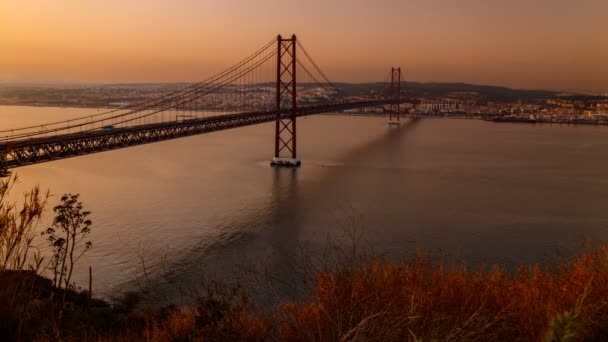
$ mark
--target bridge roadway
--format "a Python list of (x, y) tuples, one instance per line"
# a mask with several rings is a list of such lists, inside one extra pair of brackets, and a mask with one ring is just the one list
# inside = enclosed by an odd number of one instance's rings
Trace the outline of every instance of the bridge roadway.
[[(178, 121), (148, 124), (108, 130), (98, 130), (10, 141), (0, 143), (0, 177), (10, 169), (23, 166), (128, 147), (178, 138), (274, 121), (277, 119), (277, 111), (268, 112), (251, 112), (221, 115), (216, 116)], [(409, 101), (389, 100), (373, 100), (313, 106), (299, 107), (296, 112), (296, 117), (359, 108), (385, 105)], [(290, 117), (290, 113), (283, 113), (284, 118)]]

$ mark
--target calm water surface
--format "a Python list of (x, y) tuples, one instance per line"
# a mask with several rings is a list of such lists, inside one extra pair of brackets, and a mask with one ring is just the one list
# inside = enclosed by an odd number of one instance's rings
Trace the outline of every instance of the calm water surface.
[[(587, 239), (602, 242), (608, 241), (608, 158), (608, 127), (504, 124), (470, 120), (428, 119), (391, 128), (381, 118), (342, 116), (315, 116), (298, 120), (299, 152), (304, 165), (296, 170), (271, 168), (268, 163), (273, 149), (273, 127), (270, 123), (31, 166), (17, 169), (22, 180), (19, 191), (38, 183), (57, 195), (67, 192), (78, 193), (92, 212), (94, 248), (82, 259), (76, 283), (86, 284), (86, 265), (94, 267), (95, 294), (108, 297), (113, 293), (138, 289), (143, 282), (175, 301), (179, 288), (196, 288), (203, 273), (222, 279), (236, 279), (245, 264), (262, 264), (277, 275), (288, 274), (301, 248), (317, 252), (344, 235), (345, 227), (355, 225), (362, 235), (361, 244), (394, 259), (411, 256), (418, 247), (458, 257), (471, 264), (498, 263), (511, 267), (519, 263), (539, 263), (579, 249)], [(85, 109), (21, 107), (0, 107), (0, 129), (72, 117), (97, 111)], [(50, 212), (40, 229), (51, 219)]]

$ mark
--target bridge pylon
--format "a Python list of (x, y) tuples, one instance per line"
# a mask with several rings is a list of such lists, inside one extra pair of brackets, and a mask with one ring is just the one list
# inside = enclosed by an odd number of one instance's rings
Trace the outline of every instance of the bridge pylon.
[(276, 166), (285, 166), (298, 167), (302, 163), (297, 159), (296, 120), (297, 109), (296, 100), (296, 66), (297, 62), (296, 57), (296, 48), (297, 44), (295, 33), (291, 38), (283, 38), (280, 34), (277, 38), (277, 64), (276, 87), (276, 112), (277, 112), (275, 124), (275, 150), (271, 165)]
[(389, 119), (388, 124), (395, 125), (400, 125), (400, 107), (401, 85), (401, 67), (394, 68), (394, 66), (391, 70), (391, 75), (390, 98), (396, 102), (389, 104)]

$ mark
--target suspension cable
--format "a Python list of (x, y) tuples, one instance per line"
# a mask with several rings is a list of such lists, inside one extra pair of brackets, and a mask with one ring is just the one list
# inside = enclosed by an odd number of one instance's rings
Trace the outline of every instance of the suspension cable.
[[(84, 120), (125, 110), (134, 108), (151, 103), (158, 102), (169, 97), (173, 99), (179, 96), (180, 93), (188, 92), (193, 89), (197, 90), (224, 76), (233, 72), (246, 63), (258, 56), (264, 51), (274, 44), (275, 40), (274, 39), (243, 60), (227, 69), (203, 81), (199, 82), (178, 90), (161, 96), (161, 97), (143, 101), (125, 107), (73, 119), (58, 121), (41, 125), (37, 125), (4, 130), (0, 130), (0, 133), (5, 133), (10, 132), (21, 131), (34, 128), (40, 128), (65, 123), (70, 123), (74, 121)], [(81, 125), (71, 125), (67, 127), (62, 127), (58, 129), (38, 132), (25, 133), (17, 136), (11, 135), (10, 138), (19, 137), (25, 137), (38, 135), (49, 132), (70, 128), (78, 127)], [(134, 109), (129, 113), (124, 114), (126, 115), (130, 114), (139, 110), (144, 110), (152, 106), (147, 106), (142, 109)], [(115, 117), (110, 117), (102, 120), (104, 121), (113, 119)], [(80, 124), (85, 125), (91, 124), (91, 122)], [(1, 142), (8, 139), (0, 139)], [(1, 137), (5, 138), (6, 136)]]

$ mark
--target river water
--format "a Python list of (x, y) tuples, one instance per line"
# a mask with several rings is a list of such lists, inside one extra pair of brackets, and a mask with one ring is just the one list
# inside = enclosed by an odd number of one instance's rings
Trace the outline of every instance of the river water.
[[(433, 253), (453, 256), (471, 265), (499, 263), (510, 269), (521, 263), (540, 263), (568, 255), (582, 247), (588, 239), (600, 243), (608, 240), (608, 158), (608, 127), (585, 126), (512, 124), (452, 119), (425, 119), (390, 128), (382, 118), (320, 115), (298, 119), (298, 150), (303, 166), (296, 170), (271, 168), (268, 162), (273, 151), (273, 124), (264, 124), (30, 166), (16, 170), (21, 179), (18, 192), (36, 183), (53, 192), (52, 206), (64, 192), (80, 193), (86, 207), (93, 212), (93, 248), (82, 258), (75, 279), (79, 285), (87, 284), (88, 264), (94, 269), (94, 293), (107, 298), (120, 292), (152, 287), (169, 301), (175, 301), (181, 290), (197, 288), (203, 273), (222, 280), (237, 280), (249, 266), (261, 266), (278, 277), (289, 274), (301, 253), (317, 253), (337, 241), (346, 241), (354, 229), (358, 247), (395, 259), (411, 257), (419, 247)], [(93, 113), (97, 110), (0, 106), (0, 129)], [(38, 228), (43, 229), (52, 218), (50, 212)]]

